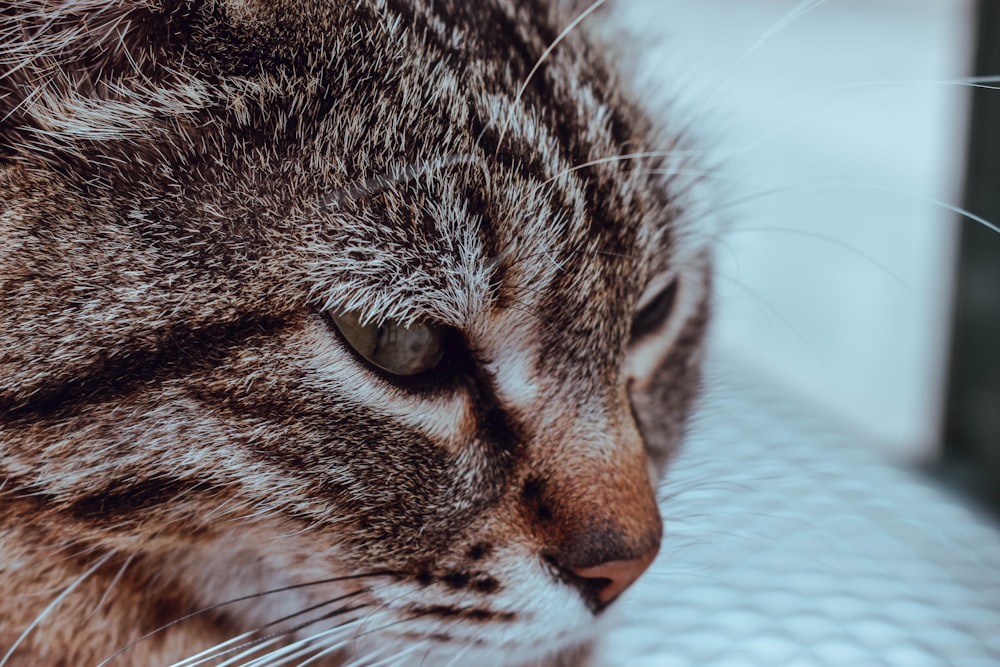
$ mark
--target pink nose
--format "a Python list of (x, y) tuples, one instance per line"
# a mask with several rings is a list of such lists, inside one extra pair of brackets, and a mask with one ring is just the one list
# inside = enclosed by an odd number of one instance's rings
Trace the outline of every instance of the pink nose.
[(610, 603), (635, 582), (654, 560), (658, 552), (659, 548), (658, 542), (656, 548), (640, 557), (634, 559), (609, 561), (596, 566), (581, 568), (571, 568), (570, 571), (576, 576), (600, 585), (600, 580), (607, 581), (600, 588), (594, 587), (597, 592), (598, 601), (603, 605)]

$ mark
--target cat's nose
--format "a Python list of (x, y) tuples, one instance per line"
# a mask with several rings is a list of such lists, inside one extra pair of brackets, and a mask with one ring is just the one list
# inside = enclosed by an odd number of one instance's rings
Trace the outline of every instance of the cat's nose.
[(569, 570), (573, 575), (581, 580), (584, 587), (594, 592), (599, 603), (603, 606), (611, 603), (628, 588), (646, 571), (657, 555), (658, 549), (658, 544), (656, 548), (643, 555), (633, 559), (609, 561), (592, 567), (574, 568)]
[(562, 574), (562, 580), (576, 587), (594, 611), (601, 611), (623, 593), (647, 570), (659, 551), (662, 533), (662, 522), (654, 504), (644, 521), (634, 521), (640, 517), (632, 517), (621, 524), (615, 525), (590, 514), (591, 522), (580, 522), (577, 527), (589, 524), (589, 528), (564, 537), (558, 548), (548, 553), (547, 558)]
[(557, 579), (577, 589), (589, 608), (597, 614), (632, 585), (649, 566), (659, 550), (663, 532), (663, 524), (650, 478), (645, 447), (636, 430), (621, 429), (607, 448), (580, 446), (567, 453), (558, 466), (549, 467), (546, 462), (534, 465), (524, 479), (518, 494), (519, 508), (539, 546), (541, 555)]

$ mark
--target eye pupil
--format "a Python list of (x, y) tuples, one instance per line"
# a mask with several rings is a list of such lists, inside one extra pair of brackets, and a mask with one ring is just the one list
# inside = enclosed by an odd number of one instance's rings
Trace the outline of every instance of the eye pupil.
[(432, 323), (418, 322), (408, 326), (404, 326), (390, 319), (377, 324), (362, 324), (359, 313), (348, 312), (339, 314), (328, 313), (329, 317), (337, 328), (348, 345), (363, 359), (382, 370), (397, 376), (412, 376), (431, 370), (440, 362), (443, 355), (443, 328)]

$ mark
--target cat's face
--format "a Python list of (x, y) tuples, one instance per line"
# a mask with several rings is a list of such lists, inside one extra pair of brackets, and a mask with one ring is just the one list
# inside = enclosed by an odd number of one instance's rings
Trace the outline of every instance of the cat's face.
[[(356, 655), (437, 664), (520, 664), (584, 642), (607, 606), (656, 555), (662, 530), (653, 487), (678, 442), (696, 387), (707, 308), (708, 257), (691, 219), (692, 184), (682, 182), (683, 154), (604, 160), (622, 155), (680, 148), (654, 129), (604, 64), (602, 50), (575, 30), (542, 58), (569, 20), (541, 3), (247, 2), (114, 6), (88, 3), (44, 28), (63, 37), (34, 43), (40, 54), (6, 79), (3, 177), (9, 215), (0, 223), (2, 299), (0, 398), (5, 490), (31, 490), (9, 506), (22, 523), (40, 515), (66, 539), (111, 559), (86, 582), (98, 591), (115, 582), (109, 606), (131, 619), (128, 629), (92, 628), (78, 655), (97, 658), (189, 612), (263, 590), (294, 586), (201, 614), (129, 649), (133, 655), (181, 659), (189, 637), (206, 644), (263, 626), (297, 640), (319, 635), (305, 655), (339, 646)], [(46, 637), (34, 636), (24, 645), (42, 655)], [(22, 37), (46, 21), (26, 22)]]

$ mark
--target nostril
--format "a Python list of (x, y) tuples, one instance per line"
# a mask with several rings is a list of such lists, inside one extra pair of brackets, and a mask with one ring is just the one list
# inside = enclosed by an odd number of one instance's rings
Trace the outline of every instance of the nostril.
[(655, 559), (659, 549), (658, 544), (654, 549), (639, 557), (632, 559), (614, 560), (587, 567), (567, 567), (560, 564), (558, 558), (548, 557), (548, 561), (559, 570), (562, 579), (576, 587), (598, 612), (612, 602), (636, 581)]
[(658, 548), (642, 556), (634, 559), (610, 561), (591, 567), (570, 569), (573, 575), (587, 582), (593, 582), (592, 586), (601, 605), (607, 605), (633, 584), (646, 570), (655, 558), (658, 552)]

